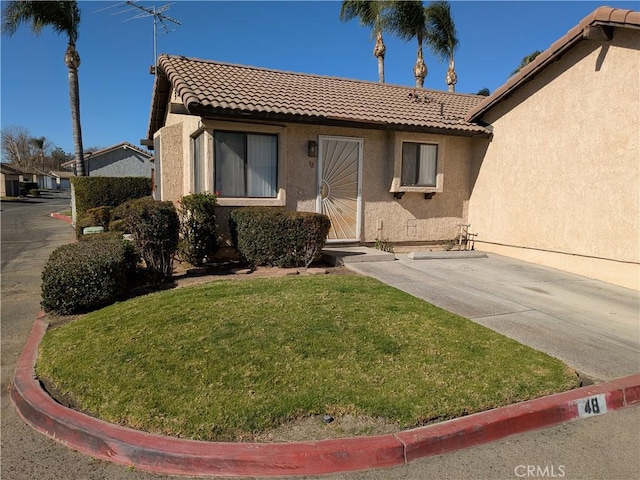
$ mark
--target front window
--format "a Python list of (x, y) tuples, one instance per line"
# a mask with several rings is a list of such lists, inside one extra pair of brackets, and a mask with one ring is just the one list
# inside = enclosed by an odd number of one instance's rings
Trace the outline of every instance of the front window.
[(277, 196), (277, 181), (278, 137), (272, 134), (253, 134), (238, 132), (216, 131), (214, 135), (215, 175), (215, 190), (222, 197), (242, 197), (273, 198)]
[(401, 180), (402, 186), (413, 186), (436, 187), (438, 146), (434, 144), (428, 144), (405, 142), (402, 145), (402, 171)]
[(193, 157), (194, 189), (193, 189), (194, 193), (200, 193), (206, 191), (205, 161), (204, 144), (205, 134), (202, 132), (192, 139)]

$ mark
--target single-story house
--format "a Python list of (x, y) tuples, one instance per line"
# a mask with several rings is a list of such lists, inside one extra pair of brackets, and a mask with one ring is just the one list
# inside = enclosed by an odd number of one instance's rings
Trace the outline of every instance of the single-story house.
[(250, 205), (283, 206), (293, 210), (326, 212), (332, 223), (328, 242), (373, 243), (377, 240), (409, 244), (447, 241), (456, 238), (461, 224), (471, 224), (477, 247), (639, 289), (640, 229), (638, 161), (640, 13), (602, 6), (489, 97), (279, 71), (169, 55), (159, 56), (147, 139), (142, 143), (155, 150), (155, 198), (175, 201), (192, 192), (217, 191), (223, 228), (230, 209)]
[(0, 197), (19, 197), (19, 185), (21, 172), (13, 166), (5, 163), (0, 163), (0, 174), (1, 178), (0, 185)]
[[(84, 154), (85, 170), (85, 175), (90, 176), (123, 177), (150, 177), (153, 168), (153, 164), (151, 160), (152, 154), (127, 142), (123, 142), (94, 152), (87, 152)], [(69, 167), (75, 169), (75, 159), (62, 164), (62, 167)]]
[(51, 176), (54, 180), (54, 184), (53, 188), (57, 190), (70, 190), (71, 188), (70, 179), (74, 176), (73, 172), (67, 171), (53, 171), (49, 172)]

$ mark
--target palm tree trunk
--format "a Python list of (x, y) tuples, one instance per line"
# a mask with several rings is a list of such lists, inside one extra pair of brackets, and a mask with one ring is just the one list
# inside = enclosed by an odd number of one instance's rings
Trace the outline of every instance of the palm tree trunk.
[(379, 83), (385, 83), (384, 70), (384, 59), (386, 51), (386, 47), (383, 40), (382, 36), (382, 32), (379, 30), (376, 35), (376, 41), (373, 52), (374, 56), (376, 56), (378, 61), (378, 67)]
[(457, 75), (455, 71), (453, 55), (452, 57), (451, 55), (448, 70), (446, 76), (446, 82), (448, 86), (448, 92), (455, 92), (455, 85), (457, 82)]
[(418, 43), (417, 60), (413, 70), (416, 81), (416, 88), (423, 88), (424, 80), (427, 75), (427, 68), (423, 56), (422, 43), (419, 38)]
[(79, 83), (78, 80), (78, 68), (80, 64), (80, 57), (76, 50), (74, 45), (70, 43), (65, 54), (65, 62), (68, 68), (68, 74), (69, 90), (72, 124), (72, 128), (74, 143), (76, 174), (78, 176), (85, 176), (81, 126), (80, 117)]

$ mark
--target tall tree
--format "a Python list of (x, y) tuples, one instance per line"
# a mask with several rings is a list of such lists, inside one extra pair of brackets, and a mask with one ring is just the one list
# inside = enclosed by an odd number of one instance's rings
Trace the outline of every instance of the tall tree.
[(390, 28), (398, 37), (408, 42), (416, 38), (417, 44), (417, 59), (413, 69), (417, 88), (422, 88), (428, 72), (427, 66), (424, 61), (423, 50), (423, 45), (428, 36), (426, 16), (425, 9), (421, 0), (410, 0), (394, 2), (392, 11), (389, 17), (389, 22)]
[(67, 35), (68, 43), (64, 58), (68, 71), (69, 92), (76, 166), (76, 175), (81, 176), (85, 175), (80, 117), (78, 70), (80, 63), (80, 57), (76, 49), (76, 43), (79, 34), (80, 10), (76, 1), (7, 1), (4, 6), (2, 32), (9, 36), (13, 35), (22, 23), (29, 23), (34, 34), (39, 35), (43, 28), (49, 26), (57, 33)]
[(2, 161), (12, 164), (24, 170), (32, 170), (35, 166), (35, 161), (36, 157), (31, 139), (32, 138), (29, 132), (26, 128), (17, 126), (8, 126), (1, 129), (1, 143)]
[(455, 24), (452, 16), (450, 6), (448, 2), (442, 0), (433, 2), (426, 7), (425, 14), (427, 25), (427, 36), (426, 41), (434, 55), (439, 58), (441, 62), (448, 58), (449, 60), (449, 65), (445, 80), (448, 86), (449, 92), (455, 92), (455, 85), (457, 82), (457, 75), (455, 71), (454, 58), (454, 53), (459, 45)]
[(373, 54), (377, 58), (378, 64), (378, 72), (379, 82), (384, 83), (385, 79), (384, 72), (384, 59), (386, 51), (386, 47), (383, 40), (383, 33), (386, 23), (386, 15), (392, 2), (375, 0), (343, 0), (340, 13), (340, 19), (343, 21), (349, 21), (357, 18), (362, 26), (368, 27), (372, 29), (372, 36), (376, 37)]
[(38, 166), (44, 173), (45, 169), (45, 160), (44, 155), (45, 151), (46, 137), (32, 137), (29, 142), (36, 148), (38, 152), (39, 162)]

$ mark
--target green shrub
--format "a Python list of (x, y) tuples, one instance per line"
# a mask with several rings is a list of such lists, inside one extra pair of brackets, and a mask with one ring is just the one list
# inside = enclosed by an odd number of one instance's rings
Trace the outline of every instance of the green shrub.
[(248, 207), (235, 210), (230, 215), (230, 230), (234, 244), (250, 265), (258, 265), (290, 267), (308, 266), (318, 257), (325, 243), (330, 226), (330, 220), (326, 215), (307, 212), (298, 212), (288, 211), (281, 208), (257, 207)]
[(156, 201), (150, 198), (143, 198), (129, 202), (124, 219), (127, 232), (132, 234), (134, 245), (145, 263), (150, 274), (158, 280), (166, 280), (171, 277), (173, 268), (173, 256), (178, 246), (179, 222), (177, 212), (172, 202), (164, 201)]
[(76, 236), (79, 240), (83, 235), (84, 227), (99, 226), (103, 227), (105, 232), (110, 229), (110, 220), (111, 216), (110, 214), (111, 208), (102, 206), (90, 209), (85, 212), (83, 216), (76, 221)]
[(40, 196), (40, 192), (39, 189), (35, 188), (36, 189), (30, 189), (28, 192), (29, 196), (35, 197), (39, 197)]
[(218, 250), (217, 226), (216, 221), (216, 195), (209, 193), (198, 193), (186, 196), (180, 200), (180, 207), (178, 212), (180, 221), (180, 238), (178, 246), (178, 253), (182, 259), (196, 266), (201, 266), (215, 255)]
[(125, 223), (123, 219), (119, 219), (115, 220), (112, 220), (109, 224), (109, 231), (111, 232), (115, 232), (126, 233), (126, 227)]
[(76, 243), (63, 245), (52, 252), (44, 268), (42, 275), (42, 306), (45, 311), (63, 315), (89, 311), (111, 303), (126, 296), (133, 282), (138, 257), (131, 243), (120, 238), (109, 234), (86, 235), (86, 240)]
[(105, 206), (114, 207), (119, 205), (129, 200), (140, 198), (151, 195), (151, 179), (144, 177), (88, 177), (73, 177), (71, 181), (74, 187), (77, 219), (82, 217), (86, 211), (92, 208)]

